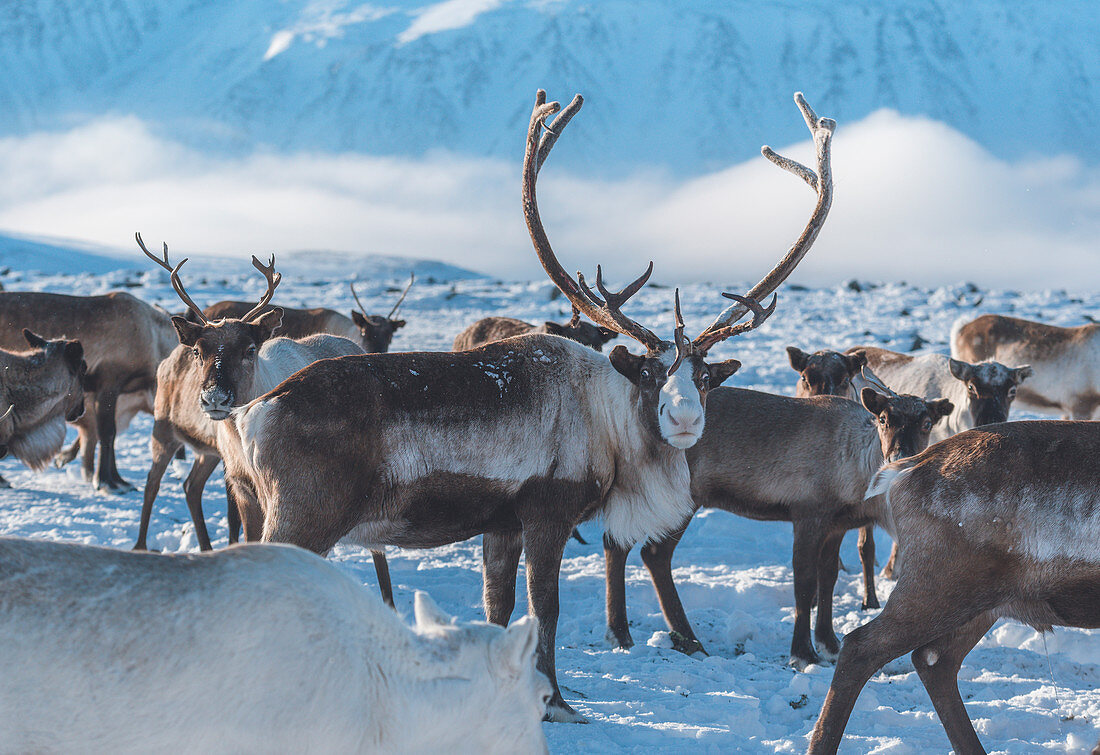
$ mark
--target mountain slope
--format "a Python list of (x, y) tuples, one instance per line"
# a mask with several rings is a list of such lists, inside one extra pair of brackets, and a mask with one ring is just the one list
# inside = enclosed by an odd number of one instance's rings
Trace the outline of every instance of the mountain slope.
[(837, 1), (700, 3), (456, 0), (431, 6), (312, 0), (220, 2), (213, 0), (10, 0), (0, 5), (0, 64), (8, 73), (0, 82), (0, 135), (59, 128), (102, 114), (138, 114), (170, 136), (205, 149), (238, 153), (263, 145), (282, 151), (317, 150), (416, 155), (435, 149), (516, 158), (536, 86), (563, 100), (580, 90), (590, 102), (567, 162), (611, 172), (641, 163), (663, 166), (675, 173), (694, 173), (744, 159), (767, 140), (781, 143), (805, 136), (788, 98), (799, 88), (824, 112), (848, 123), (884, 106), (945, 121), (1003, 157), (1068, 152), (1100, 161), (1088, 118), (1100, 102), (1100, 56), (1095, 55), (1100, 13), (1086, 3)]

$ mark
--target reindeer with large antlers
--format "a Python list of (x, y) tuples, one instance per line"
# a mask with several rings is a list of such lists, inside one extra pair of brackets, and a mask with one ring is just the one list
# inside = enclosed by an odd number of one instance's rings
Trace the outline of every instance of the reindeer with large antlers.
[[(736, 359), (707, 364), (706, 351), (720, 341), (760, 325), (773, 310), (743, 296), (694, 342), (686, 340), (677, 297), (674, 339), (668, 342), (622, 312), (623, 305), (646, 283), (652, 268), (619, 292), (610, 292), (598, 267), (594, 290), (565, 272), (551, 248), (536, 205), (536, 180), (539, 168), (583, 100), (578, 96), (544, 129), (544, 121), (560, 109), (540, 91), (528, 125), (521, 200), (535, 251), (548, 275), (572, 304), (595, 323), (638, 341), (647, 351), (639, 356), (618, 345), (607, 357), (566, 338), (542, 334), (521, 335), (462, 352), (363, 355), (319, 362), (292, 376), (273, 391), (234, 412), (227, 426), (239, 433), (250, 491), (263, 511), (263, 540), (292, 543), (323, 553), (344, 536), (371, 546), (433, 547), (483, 534), (484, 602), (488, 620), (506, 625), (515, 605), (515, 576), (521, 552), (526, 557), (529, 607), (539, 621), (539, 667), (555, 684), (547, 717), (559, 721), (581, 721), (557, 688), (554, 659), (558, 608), (558, 576), (563, 549), (575, 525), (591, 517), (601, 517), (611, 537), (626, 545), (677, 530), (693, 510), (685, 450), (703, 434), (705, 396), (740, 366)], [(770, 279), (782, 281), (809, 247), (805, 243)], [(736, 321), (751, 310), (751, 323)]]
[[(139, 535), (135, 549), (145, 549), (152, 508), (166, 467), (178, 448), (185, 443), (198, 454), (183, 488), (201, 548), (208, 551), (211, 547), (201, 504), (202, 488), (221, 458), (225, 458), (230, 542), (236, 541), (240, 519), (235, 499), (233, 449), (226, 449), (233, 437), (219, 438), (218, 426), (234, 407), (268, 391), (292, 373), (319, 359), (363, 353), (355, 342), (334, 335), (315, 335), (299, 340), (271, 336), (280, 327), (281, 309), (267, 307), (282, 277), (274, 268), (274, 256), (266, 266), (253, 256), (252, 264), (264, 277), (268, 286), (259, 302), (240, 317), (209, 320), (187, 293), (178, 273), (188, 259), (172, 267), (166, 243), (161, 256), (151, 253), (136, 233), (137, 244), (150, 259), (170, 273), (172, 286), (198, 323), (178, 316), (171, 318), (181, 343), (159, 367), (153, 434), (151, 442), (153, 462), (146, 482)], [(392, 593), (384, 553), (373, 553), (382, 596), (392, 605)], [(257, 539), (260, 534), (256, 518), (245, 516), (245, 539)]]
[[(350, 318), (334, 310), (326, 308), (301, 309), (282, 307), (283, 315), (279, 329), (281, 336), (296, 339), (324, 333), (337, 335), (360, 343), (366, 353), (382, 353), (388, 351), (395, 332), (406, 325), (406, 320), (396, 318), (397, 313), (415, 280), (415, 274), (411, 274), (408, 284), (387, 316), (368, 314), (352, 283), (349, 287), (359, 310), (352, 310)], [(206, 320), (233, 318), (240, 319), (255, 306), (248, 302), (225, 300), (206, 307), (202, 313)], [(200, 322), (197, 315), (189, 309), (185, 316), (190, 322)], [(264, 311), (272, 308), (268, 303)]]

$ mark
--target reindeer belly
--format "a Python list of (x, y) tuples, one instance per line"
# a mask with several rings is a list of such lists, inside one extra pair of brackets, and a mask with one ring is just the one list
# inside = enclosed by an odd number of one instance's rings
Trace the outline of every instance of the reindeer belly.
[(381, 507), (381, 516), (364, 520), (348, 536), (356, 541), (367, 546), (392, 545), (413, 548), (435, 547), (461, 541), (486, 532), (521, 529), (523, 521), (544, 517), (568, 523), (569, 528), (582, 519), (588, 506), (599, 494), (599, 486), (593, 481), (582, 482), (547, 478), (535, 478), (524, 481), (510, 481), (449, 472), (437, 472), (391, 489), (389, 499)]

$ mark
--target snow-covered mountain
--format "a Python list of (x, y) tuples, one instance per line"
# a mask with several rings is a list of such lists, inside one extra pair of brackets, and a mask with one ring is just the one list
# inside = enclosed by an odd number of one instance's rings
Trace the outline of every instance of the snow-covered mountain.
[(565, 161), (598, 173), (649, 163), (682, 175), (724, 166), (752, 155), (762, 142), (803, 139), (805, 131), (791, 113), (790, 94), (800, 88), (824, 113), (849, 123), (883, 107), (944, 121), (1005, 158), (1069, 151), (1095, 163), (1100, 157), (1090, 118), (1100, 104), (1100, 14), (1090, 2), (895, 0), (814, 0), (707, 2), (540, 0), (449, 0), (443, 3), (338, 0), (5, 0), (0, 12), (0, 136), (66, 128), (104, 114), (137, 114), (171, 137), (203, 149), (236, 154), (264, 146), (281, 151), (354, 151), (376, 154), (419, 155), (434, 149), (517, 159), (534, 90), (541, 85), (561, 100), (580, 90), (586, 95), (585, 127)]

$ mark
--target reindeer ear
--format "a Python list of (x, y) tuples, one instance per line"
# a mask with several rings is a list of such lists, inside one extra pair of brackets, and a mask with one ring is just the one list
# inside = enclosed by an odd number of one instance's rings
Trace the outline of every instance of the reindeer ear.
[(545, 321), (544, 326), (546, 333), (560, 336), (564, 336), (564, 332), (565, 326), (553, 321)]
[(369, 327), (369, 324), (364, 315), (357, 310), (353, 310), (351, 313), (351, 318), (355, 325), (361, 328)]
[(40, 336), (32, 332), (31, 330), (24, 328), (22, 331), (23, 336), (31, 347), (38, 349), (43, 348), (47, 345), (48, 341)]
[(598, 329), (600, 333), (601, 338), (606, 342), (618, 337), (618, 332), (608, 328), (600, 326)]
[(861, 370), (867, 363), (867, 356), (864, 350), (858, 350), (844, 356), (848, 365), (849, 376), (853, 376), (861, 371)]
[(390, 322), (393, 330), (395, 331), (405, 326), (406, 325), (406, 321), (402, 319), (396, 320), (391, 319)]
[(737, 359), (730, 359), (724, 361), (706, 365), (710, 376), (710, 384), (711, 388), (717, 387), (736, 372), (742, 365)]
[(941, 398), (927, 402), (934, 424), (943, 418), (951, 414), (954, 409), (954, 404), (949, 400), (945, 398)]
[(199, 338), (204, 326), (200, 324), (190, 322), (182, 316), (173, 316), (171, 319), (172, 323), (177, 331), (180, 343), (185, 346), (193, 347)]
[(493, 643), (494, 654), (499, 667), (511, 676), (519, 676), (524, 670), (534, 667), (538, 638), (537, 620), (530, 616), (524, 616), (507, 628)]
[(633, 383), (637, 385), (640, 380), (640, 372), (645, 361), (645, 356), (637, 356), (630, 353), (624, 345), (617, 345), (608, 356), (611, 363), (617, 371)]
[(277, 330), (281, 324), (283, 315), (283, 311), (281, 307), (273, 307), (273, 308), (254, 319), (251, 323), (251, 327), (256, 344), (261, 344), (268, 340)]
[(442, 611), (427, 592), (417, 590), (414, 597), (414, 609), (415, 625), (418, 630), (425, 631), (442, 627), (448, 627), (452, 625), (451, 618)]
[(860, 393), (861, 402), (866, 409), (874, 415), (877, 415), (886, 408), (888, 398), (869, 387), (864, 387)]
[(1033, 368), (1029, 365), (1025, 365), (1012, 370), (1013, 379), (1017, 385), (1033, 375)]
[(957, 379), (964, 382), (970, 379), (973, 373), (973, 365), (953, 358), (949, 358), (948, 363), (951, 374)]
[(802, 372), (806, 367), (809, 355), (796, 347), (789, 345), (786, 349), (791, 367), (798, 372)]

